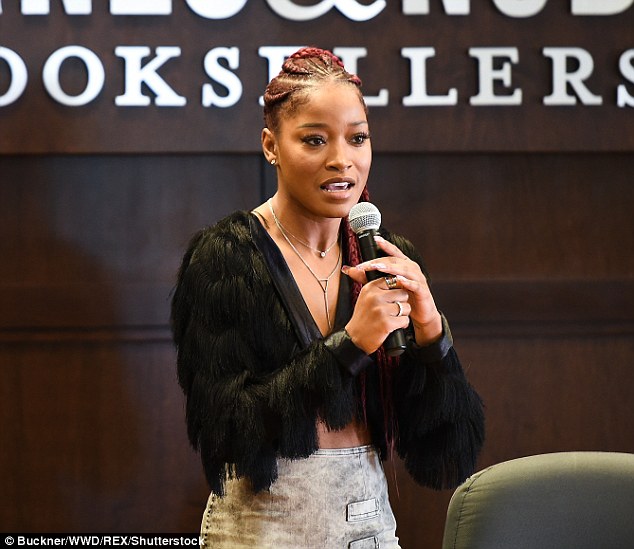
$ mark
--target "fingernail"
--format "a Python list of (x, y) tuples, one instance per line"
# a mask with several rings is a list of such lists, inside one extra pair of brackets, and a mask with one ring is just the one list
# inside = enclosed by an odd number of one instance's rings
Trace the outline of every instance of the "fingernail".
[(342, 265), (341, 270), (343, 273), (347, 275), (349, 270), (350, 270), (350, 266), (344, 265)]
[(374, 240), (378, 242), (380, 241), (384, 241), (384, 238), (379, 235), (374, 235)]

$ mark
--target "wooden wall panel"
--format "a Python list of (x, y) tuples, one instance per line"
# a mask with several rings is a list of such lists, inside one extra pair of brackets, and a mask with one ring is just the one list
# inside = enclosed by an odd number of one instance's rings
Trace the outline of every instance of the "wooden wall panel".
[(182, 531), (190, 516), (199, 514), (205, 488), (197, 457), (188, 447), (183, 425), (183, 399), (175, 379), (173, 350), (169, 341), (115, 341), (78, 334), (74, 341), (22, 341), (3, 344), (1, 353), (0, 426), (3, 441), (0, 462), (3, 498), (0, 504), (0, 525), (4, 531), (41, 532), (162, 532)]
[(260, 198), (260, 157), (226, 156), (149, 156), (104, 156), (0, 157), (0, 258), (0, 308), (3, 312), (0, 327), (64, 326), (164, 325), (167, 319), (167, 300), (184, 247), (195, 230), (218, 219), (223, 214), (235, 208), (249, 208)]
[(634, 236), (632, 175), (634, 171), (634, 156), (630, 154), (581, 155), (565, 154), (499, 154), (495, 155), (405, 155), (381, 156), (375, 161), (370, 179), (371, 195), (382, 211), (385, 224), (407, 235), (419, 245), (428, 262), (434, 278), (445, 280), (585, 280), (631, 278), (634, 274)]
[[(273, 172), (257, 155), (148, 156), (0, 156), (0, 476), (5, 497), (0, 504), (0, 527), (5, 530), (46, 531), (197, 531), (207, 492), (199, 461), (186, 444), (182, 398), (174, 376), (174, 355), (167, 323), (170, 291), (184, 246), (192, 232), (237, 208), (250, 208), (274, 191)], [(625, 418), (631, 417), (634, 351), (634, 218), (634, 194), (629, 179), (634, 170), (634, 156), (623, 154), (579, 155), (566, 154), (430, 155), (376, 155), (371, 180), (372, 200), (381, 208), (386, 226), (408, 235), (424, 254), (432, 274), (437, 302), (450, 318), (460, 356), (487, 406), (488, 437), (479, 465), (539, 452), (579, 449), (634, 451), (634, 438)], [(386, 466), (404, 548), (439, 547), (449, 492), (433, 492), (414, 485), (398, 463)]]

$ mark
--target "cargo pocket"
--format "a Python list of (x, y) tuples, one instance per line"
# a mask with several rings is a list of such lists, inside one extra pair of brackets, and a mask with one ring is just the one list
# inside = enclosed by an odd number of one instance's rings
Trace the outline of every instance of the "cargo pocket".
[(379, 544), (378, 540), (375, 535), (371, 537), (359, 540), (353, 541), (349, 543), (349, 549), (379, 549)]
[(366, 500), (347, 504), (347, 522), (355, 522), (362, 521), (377, 517), (379, 514), (379, 503), (377, 498), (373, 498)]

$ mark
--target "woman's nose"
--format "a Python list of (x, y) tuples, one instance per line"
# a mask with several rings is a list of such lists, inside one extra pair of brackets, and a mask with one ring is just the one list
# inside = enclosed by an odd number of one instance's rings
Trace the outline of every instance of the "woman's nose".
[(352, 162), (348, 153), (346, 144), (342, 144), (338, 143), (338, 144), (333, 145), (328, 163), (327, 164), (327, 168), (339, 171), (344, 171), (348, 169), (352, 166)]

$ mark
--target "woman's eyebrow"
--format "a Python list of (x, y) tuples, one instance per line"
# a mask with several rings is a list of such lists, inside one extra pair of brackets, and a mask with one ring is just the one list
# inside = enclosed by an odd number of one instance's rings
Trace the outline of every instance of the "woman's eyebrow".
[[(315, 122), (308, 122), (298, 126), (298, 128), (325, 128), (329, 125), (325, 123)], [(361, 121), (352, 122), (347, 125), (354, 127), (364, 125), (368, 125), (368, 122), (364, 120), (359, 120)]]

